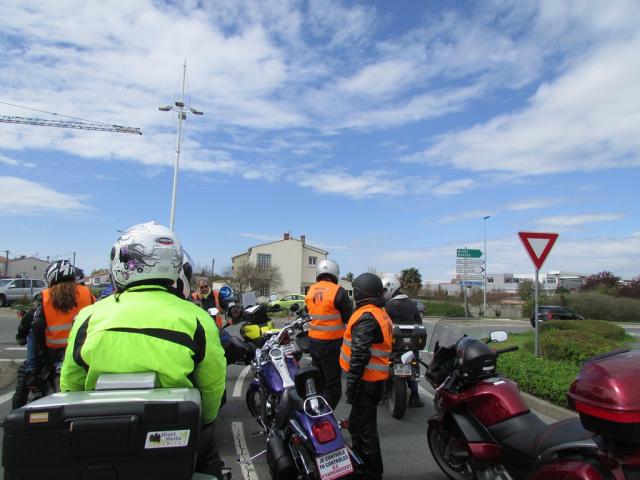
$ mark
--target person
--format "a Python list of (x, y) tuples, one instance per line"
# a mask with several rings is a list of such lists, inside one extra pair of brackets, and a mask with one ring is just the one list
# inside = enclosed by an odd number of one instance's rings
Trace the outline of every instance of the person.
[(81, 311), (73, 325), (61, 373), (61, 391), (93, 390), (100, 373), (129, 373), (145, 371), (156, 371), (160, 387), (195, 387), (200, 391), (202, 424), (196, 470), (222, 478), (222, 463), (215, 445), (214, 426), (225, 385), (226, 364), (215, 322), (208, 314), (197, 306), (175, 294), (172, 290), (180, 275), (183, 261), (183, 251), (180, 241), (171, 230), (153, 221), (131, 227), (121, 234), (111, 250), (110, 269), (117, 293)]
[(340, 355), (340, 365), (347, 375), (346, 388), (346, 400), (351, 406), (349, 431), (351, 435), (354, 449), (363, 461), (364, 479), (382, 479), (383, 465), (377, 428), (377, 407), (383, 396), (386, 382), (389, 377), (389, 360), (392, 349), (392, 337), (393, 323), (384, 309), (383, 285), (380, 278), (372, 273), (363, 273), (354, 280), (353, 285), (356, 309), (349, 319), (346, 329)]
[[(418, 309), (416, 302), (401, 291), (401, 283), (397, 275), (389, 274), (384, 274), (382, 279), (384, 290), (384, 297), (386, 302), (385, 309), (394, 324), (422, 325), (422, 318)], [(419, 396), (418, 383), (414, 377), (407, 381), (410, 392), (410, 397), (408, 403), (410, 407), (425, 407)], [(418, 352), (414, 352), (418, 358)]]
[(16, 335), (16, 340), (19, 346), (25, 346), (27, 343), (27, 338), (29, 333), (31, 329), (31, 325), (33, 321), (34, 308), (27, 309), (21, 306), (16, 312), (19, 322), (18, 331)]
[(17, 337), (18, 342), (25, 341), (27, 348), (25, 362), (19, 371), (12, 403), (13, 408), (19, 408), (27, 402), (28, 396), (28, 388), (35, 383), (44, 362), (55, 363), (61, 359), (66, 347), (73, 320), (80, 310), (96, 301), (89, 288), (76, 282), (77, 269), (67, 260), (60, 260), (50, 264), (45, 271), (45, 278), (49, 286), (40, 293), (35, 300), (36, 305), (32, 313), (26, 312), (22, 318)]
[(220, 291), (211, 288), (209, 280), (206, 278), (201, 278), (197, 281), (196, 290), (192, 295), (192, 301), (203, 309), (207, 311), (212, 308), (217, 308), (219, 312), (215, 317), (215, 321), (218, 329), (221, 329), (223, 324), (223, 319), (224, 309), (220, 302)]
[(332, 408), (335, 409), (342, 395), (341, 372), (339, 362), (340, 349), (345, 330), (345, 325), (352, 313), (352, 303), (345, 289), (338, 285), (339, 279), (339, 266), (335, 261), (325, 259), (318, 263), (316, 275), (316, 283), (310, 287), (305, 299), (306, 308), (311, 317), (309, 333), (309, 348), (313, 366), (319, 369), (323, 378), (324, 388), (322, 395)]

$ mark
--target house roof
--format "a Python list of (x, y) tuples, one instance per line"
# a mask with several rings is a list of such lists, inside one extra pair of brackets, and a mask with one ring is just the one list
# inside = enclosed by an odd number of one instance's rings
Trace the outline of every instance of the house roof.
[[(293, 238), (292, 236), (287, 239), (282, 239), (253, 246), (248, 249), (247, 252), (232, 256), (232, 260), (241, 256), (245, 255), (250, 254), (252, 249), (264, 246), (282, 242), (289, 241), (296, 241), (302, 243), (300, 239)], [(307, 248), (311, 250), (315, 251), (321, 254), (328, 255), (328, 251), (323, 250), (317, 247), (312, 246), (306, 242), (302, 245)]]

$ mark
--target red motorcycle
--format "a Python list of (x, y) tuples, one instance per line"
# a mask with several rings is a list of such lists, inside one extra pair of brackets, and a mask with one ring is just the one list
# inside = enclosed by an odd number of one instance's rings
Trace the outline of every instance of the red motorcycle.
[[(425, 376), (436, 390), (434, 401), (436, 413), (428, 422), (428, 441), (431, 452), (442, 471), (453, 480), (640, 480), (640, 350), (616, 351), (586, 360), (567, 394), (571, 405), (581, 416), (547, 425), (529, 409), (521, 397), (516, 383), (495, 373), (498, 355), (517, 350), (518, 346), (495, 350), (484, 342), (464, 335), (448, 347), (436, 342), (434, 354)], [(490, 341), (506, 341), (507, 332), (492, 332)]]

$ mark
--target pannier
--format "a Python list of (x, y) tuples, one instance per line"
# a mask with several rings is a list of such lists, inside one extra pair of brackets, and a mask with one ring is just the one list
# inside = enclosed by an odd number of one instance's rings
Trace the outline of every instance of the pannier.
[(583, 365), (567, 396), (570, 404), (579, 414), (584, 428), (602, 436), (608, 440), (627, 445), (640, 446), (640, 350), (623, 350), (612, 352), (588, 359)]
[(197, 389), (179, 388), (133, 390), (90, 391), (58, 393), (33, 402), (9, 413), (4, 422), (4, 434), (2, 458), (6, 479), (24, 480), (49, 478), (106, 479), (133, 479), (152, 478), (191, 479), (194, 471), (200, 431), (200, 394)]
[(423, 325), (399, 324), (393, 324), (393, 352), (399, 352), (421, 350), (425, 347), (427, 335), (426, 327)]

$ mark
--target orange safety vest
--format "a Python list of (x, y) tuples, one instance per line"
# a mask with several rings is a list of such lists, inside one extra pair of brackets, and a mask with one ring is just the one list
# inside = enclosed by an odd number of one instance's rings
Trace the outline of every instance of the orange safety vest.
[(345, 328), (340, 312), (334, 305), (334, 301), (340, 287), (338, 285), (326, 280), (322, 280), (311, 286), (305, 299), (306, 306), (311, 317), (309, 337), (320, 340), (334, 340), (343, 339)]
[(393, 324), (391, 319), (383, 308), (368, 304), (359, 308), (353, 313), (348, 322), (340, 354), (340, 365), (345, 372), (349, 372), (350, 366), (352, 340), (351, 331), (352, 327), (361, 316), (365, 313), (371, 313), (379, 324), (383, 337), (383, 342), (372, 345), (370, 349), (371, 355), (369, 362), (366, 366), (361, 380), (372, 382), (387, 380), (389, 377), (389, 360), (392, 350), (392, 334)]
[(96, 301), (88, 287), (81, 285), (76, 285), (76, 307), (67, 312), (62, 312), (54, 308), (50, 288), (42, 290), (42, 299), (43, 311), (46, 323), (45, 336), (46, 346), (51, 349), (58, 349), (67, 347), (69, 334), (75, 317), (80, 310), (86, 306), (90, 305)]
[[(214, 319), (218, 329), (221, 329), (223, 324), (222, 310), (220, 306), (219, 299), (219, 291), (212, 289), (212, 294), (213, 292), (215, 307), (220, 311), (216, 315)], [(192, 294), (192, 299), (197, 300), (201, 300), (199, 296), (197, 291)]]

